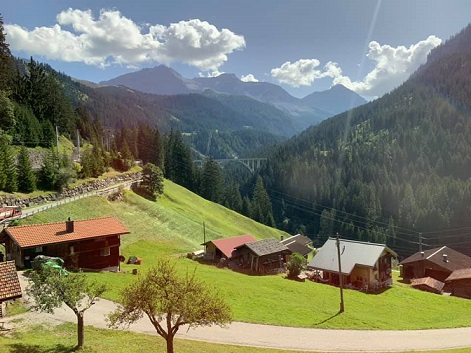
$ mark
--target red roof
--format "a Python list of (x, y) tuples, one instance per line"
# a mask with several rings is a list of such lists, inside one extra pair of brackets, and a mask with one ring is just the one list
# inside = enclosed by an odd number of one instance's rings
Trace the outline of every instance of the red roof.
[(4, 230), (21, 248), (25, 248), (65, 242), (78, 241), (86, 239), (90, 239), (114, 235), (129, 234), (129, 230), (124, 226), (118, 218), (114, 217), (107, 217), (92, 219), (73, 221), (73, 232), (67, 232), (66, 227), (66, 222), (62, 222), (21, 226), (9, 227)]
[(0, 262), (0, 302), (17, 298), (19, 298), (22, 296), (22, 292), (20, 284), (15, 265), (15, 261), (9, 261), (5, 262)]
[(256, 240), (254, 236), (248, 234), (246, 235), (237, 236), (235, 237), (218, 239), (210, 241), (215, 245), (215, 247), (219, 249), (228, 259), (232, 257), (232, 254), (236, 247), (243, 245), (250, 242), (255, 242)]

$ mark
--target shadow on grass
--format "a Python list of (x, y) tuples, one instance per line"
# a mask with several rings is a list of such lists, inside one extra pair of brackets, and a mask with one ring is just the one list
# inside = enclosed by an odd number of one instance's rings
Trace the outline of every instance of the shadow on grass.
[(337, 313), (317, 323), (314, 323), (315, 326), (317, 326), (327, 322), (331, 320), (341, 314), (341, 311), (338, 311)]
[(51, 348), (47, 348), (35, 345), (21, 344), (13, 344), (9, 346), (8, 353), (70, 353), (78, 351), (76, 346), (67, 346), (58, 344)]

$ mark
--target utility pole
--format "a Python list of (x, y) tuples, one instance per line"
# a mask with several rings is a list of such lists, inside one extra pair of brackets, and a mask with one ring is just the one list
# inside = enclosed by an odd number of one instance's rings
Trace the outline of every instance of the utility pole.
[(205, 222), (203, 222), (203, 233), (204, 239), (203, 244), (206, 243), (205, 238), (206, 238), (205, 235)]
[(339, 277), (340, 297), (340, 306), (339, 313), (345, 312), (344, 311), (344, 306), (343, 287), (343, 277), (341, 269), (341, 261), (340, 242), (339, 235), (337, 232), (336, 237), (336, 241), (338, 257)]
[(57, 125), (55, 126), (56, 130), (56, 143), (57, 151), (59, 151), (59, 138), (58, 127)]
[(419, 252), (421, 253), (423, 251), (422, 248), (422, 233), (419, 233)]
[(77, 150), (78, 158), (80, 161), (80, 136), (78, 128), (77, 130)]

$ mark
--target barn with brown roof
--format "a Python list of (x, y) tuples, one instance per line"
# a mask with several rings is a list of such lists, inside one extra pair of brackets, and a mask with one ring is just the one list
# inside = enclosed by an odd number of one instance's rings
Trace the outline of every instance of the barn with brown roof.
[(287, 256), (293, 253), (286, 246), (275, 239), (271, 238), (249, 243), (237, 247), (241, 261), (244, 267), (249, 268), (253, 271), (260, 273), (267, 273), (278, 272), (282, 270), (287, 259)]
[(452, 272), (449, 277), (445, 279), (445, 282), (450, 291), (452, 295), (464, 298), (471, 298), (471, 268), (465, 268), (463, 269), (459, 269)]
[(401, 276), (404, 279), (431, 277), (439, 281), (444, 282), (451, 273), (456, 270), (471, 267), (471, 257), (463, 254), (453, 249), (446, 246), (432, 249), (416, 253), (400, 262), (400, 265), (402, 265)]
[(3, 305), (4, 302), (22, 297), (22, 292), (14, 260), (6, 262), (0, 262), (0, 318), (3, 317), (4, 310)]
[(74, 221), (69, 219), (65, 222), (61, 222), (10, 227), (5, 228), (0, 235), (0, 242), (5, 243), (7, 259), (14, 260), (18, 268), (29, 268), (34, 258), (38, 255), (59, 257), (63, 259), (67, 268), (75, 269), (79, 268), (88, 269), (115, 269), (119, 268), (120, 246), (120, 237), (124, 234), (129, 234), (129, 231), (116, 216)]

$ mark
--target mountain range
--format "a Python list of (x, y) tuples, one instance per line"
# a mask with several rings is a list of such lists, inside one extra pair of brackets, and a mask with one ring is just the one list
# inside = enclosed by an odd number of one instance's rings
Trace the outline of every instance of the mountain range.
[(135, 72), (126, 74), (107, 81), (100, 82), (101, 85), (123, 86), (146, 93), (161, 95), (171, 95), (197, 93), (203, 94), (210, 90), (217, 93), (235, 96), (245, 96), (256, 100), (260, 102), (269, 104), (295, 117), (302, 122), (302, 129), (319, 122), (327, 118), (367, 102), (362, 97), (341, 85), (335, 86), (326, 91), (313, 93), (301, 99), (292, 96), (280, 86), (265, 82), (243, 82), (233, 74), (224, 74), (214, 77), (199, 77), (191, 79), (186, 78), (167, 66), (160, 65), (153, 68), (148, 68)]

